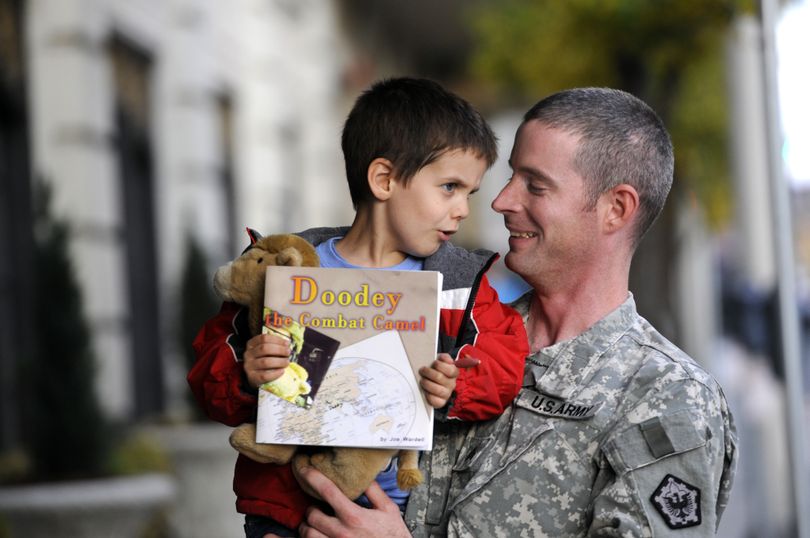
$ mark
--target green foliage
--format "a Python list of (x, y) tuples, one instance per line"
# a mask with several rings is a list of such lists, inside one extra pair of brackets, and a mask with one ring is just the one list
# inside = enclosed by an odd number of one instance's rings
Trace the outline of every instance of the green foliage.
[(130, 435), (112, 452), (107, 469), (111, 475), (129, 475), (147, 472), (169, 473), (171, 469), (169, 458), (165, 451), (155, 439), (143, 433), (136, 433)]
[(24, 450), (14, 449), (0, 453), (0, 484), (12, 483), (24, 481), (31, 473), (31, 464), (30, 459)]
[(681, 90), (673, 100), (672, 113), (668, 122), (676, 151), (676, 173), (696, 200), (702, 201), (709, 225), (716, 229), (729, 222), (732, 214), (730, 188), (728, 124), (728, 110), (725, 92), (726, 82), (724, 75), (724, 48), (717, 46), (698, 58), (683, 69)]
[[(219, 304), (212, 290), (212, 280), (206, 271), (207, 261), (204, 253), (194, 236), (189, 235), (184, 242), (186, 246), (180, 293), (179, 325), (178, 338), (185, 362), (186, 372), (192, 367), (196, 359), (191, 345), (196, 335), (207, 319), (216, 314)], [(194, 400), (190, 391), (188, 391), (189, 404), (194, 418), (200, 420), (205, 417)]]
[(64, 479), (97, 475), (102, 471), (109, 448), (108, 424), (99, 405), (94, 387), (95, 375), (95, 359), (90, 340), (90, 334), (83, 309), (82, 299), (68, 251), (69, 231), (66, 223), (51, 216), (49, 188), (39, 183), (35, 209), (35, 240), (34, 251), (36, 336), (33, 354), (22, 366), (27, 396), (27, 443), (35, 479)]
[(514, 102), (525, 106), (554, 91), (574, 86), (607, 86), (621, 88), (642, 98), (658, 112), (671, 130), (678, 160), (676, 174), (681, 186), (694, 193), (707, 210), (710, 222), (719, 225), (728, 215), (728, 180), (726, 150), (727, 115), (724, 98), (725, 88), (722, 59), (725, 31), (736, 12), (752, 9), (750, 0), (569, 0), (565, 2), (539, 2), (532, 0), (500, 0), (496, 2), (484, 2), (470, 20), (478, 46), (472, 55), (471, 68), (474, 77)]
[[(613, 81), (611, 67), (600, 61), (602, 47), (590, 46), (590, 34), (578, 36), (575, 11), (571, 7), (572, 2), (547, 2), (539, 3), (517, 0), (505, 0), (501, 2), (490, 2), (474, 12), (472, 23), (477, 45), (471, 60), (472, 73), (476, 78), (495, 87), (516, 100), (528, 99), (533, 102), (537, 97), (566, 87), (584, 85), (610, 85)], [(575, 37), (579, 42), (567, 43)]]

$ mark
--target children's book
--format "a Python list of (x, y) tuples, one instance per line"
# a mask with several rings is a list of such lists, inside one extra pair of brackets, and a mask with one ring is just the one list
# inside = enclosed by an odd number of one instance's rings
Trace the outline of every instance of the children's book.
[(436, 356), (442, 274), (434, 271), (407, 271), (269, 266), (266, 275), (263, 331), (283, 335), (291, 344), (290, 365), (280, 379), (260, 387), (257, 423), (257, 443), (418, 449), (430, 450), (432, 446), (433, 412), (418, 384), (418, 368), (430, 365)]

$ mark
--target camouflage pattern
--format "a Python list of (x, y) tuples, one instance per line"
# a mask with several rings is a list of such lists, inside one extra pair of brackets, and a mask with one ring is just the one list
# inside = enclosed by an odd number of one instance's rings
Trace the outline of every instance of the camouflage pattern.
[[(545, 348), (527, 358), (523, 388), (511, 407), (496, 420), (472, 424), (438, 425), (433, 451), (422, 459), (428, 482), (412, 493), (405, 519), (414, 536), (502, 536), (506, 537), (615, 536), (713, 536), (728, 499), (736, 464), (736, 433), (723, 391), (712, 377), (637, 314), (632, 295), (621, 306), (578, 337)], [(526, 319), (530, 297), (529, 293), (513, 304)]]

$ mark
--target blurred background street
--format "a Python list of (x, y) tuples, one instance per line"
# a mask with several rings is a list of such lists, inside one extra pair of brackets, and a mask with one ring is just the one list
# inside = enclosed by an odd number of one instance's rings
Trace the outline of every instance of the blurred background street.
[[(810, 209), (810, 69), (810, 0), (571, 0), (564, 2), (493, 0), (0, 0), (0, 536), (35, 536), (48, 514), (57, 514), (60, 536), (219, 537), (244, 536), (231, 487), (234, 452), (227, 443), (229, 429), (206, 421), (195, 409), (185, 380), (194, 332), (219, 308), (211, 284), (214, 270), (239, 254), (247, 243), (246, 226), (271, 234), (349, 223), (353, 216), (340, 150), (341, 125), (356, 96), (376, 79), (398, 75), (425, 76), (441, 82), (479, 108), (498, 134), (501, 158), (486, 176), (456, 243), (506, 252), (508, 235), (489, 205), (510, 174), (506, 162), (522, 112), (548, 93), (571, 86), (610, 86), (625, 89), (646, 101), (659, 113), (672, 134), (676, 158), (675, 182), (666, 209), (642, 243), (630, 275), (640, 313), (717, 377), (730, 400), (741, 442), (737, 481), (718, 535), (731, 538), (810, 537)], [(527, 287), (499, 263), (491, 276), (503, 300), (514, 299)], [(111, 534), (89, 521), (89, 512), (106, 513)], [(47, 484), (53, 509), (35, 486)]]

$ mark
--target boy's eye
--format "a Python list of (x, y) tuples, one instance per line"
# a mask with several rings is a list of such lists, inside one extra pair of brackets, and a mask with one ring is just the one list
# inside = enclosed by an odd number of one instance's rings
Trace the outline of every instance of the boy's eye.
[(441, 184), (441, 188), (445, 190), (446, 192), (451, 193), (455, 191), (458, 185), (457, 183), (446, 183), (442, 185)]

